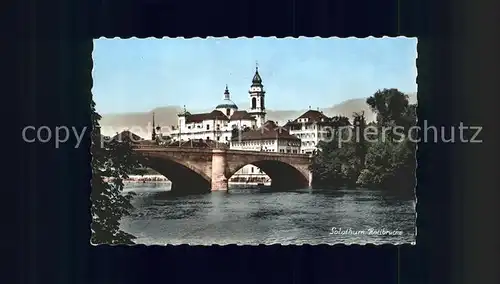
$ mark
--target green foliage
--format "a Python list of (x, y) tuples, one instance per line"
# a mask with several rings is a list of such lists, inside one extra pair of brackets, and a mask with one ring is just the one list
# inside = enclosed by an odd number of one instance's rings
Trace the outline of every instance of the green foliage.
[(367, 103), (373, 112), (374, 111), (377, 115), (377, 123), (380, 125), (386, 125), (392, 121), (397, 125), (403, 125), (403, 117), (407, 110), (409, 104), (408, 100), (408, 96), (401, 92), (396, 89), (384, 89), (378, 91), (372, 96), (367, 99)]
[[(341, 126), (351, 125), (347, 117), (337, 117), (332, 120), (343, 122), (335, 125), (335, 136), (333, 140), (328, 142), (322, 142), (318, 145), (319, 151), (315, 154), (311, 168), (314, 178), (313, 185), (318, 186), (331, 186), (335, 187), (356, 185), (389, 189), (413, 190), (415, 183), (415, 171), (416, 165), (415, 158), (416, 146), (406, 135), (401, 139), (392, 134), (395, 127), (403, 128), (405, 134), (409, 133), (409, 128), (416, 125), (416, 105), (409, 105), (407, 96), (396, 89), (383, 89), (367, 99), (367, 104), (377, 115), (376, 122), (367, 123), (363, 113), (354, 113), (350, 139), (340, 144), (338, 140), (339, 135), (347, 135), (340, 130)], [(379, 131), (370, 135), (365, 135), (367, 126), (374, 128)], [(388, 129), (384, 137), (383, 128)]]
[(371, 145), (366, 157), (366, 167), (359, 176), (357, 183), (369, 187), (392, 188), (400, 188), (403, 190), (412, 190), (415, 185), (415, 179), (414, 172), (416, 167), (415, 154), (415, 144), (406, 139), (402, 142), (397, 143), (385, 141), (379, 141)]
[(352, 172), (355, 171), (356, 165), (355, 161), (353, 160), (355, 148), (352, 147), (351, 143), (341, 142), (347, 140), (348, 131), (345, 127), (350, 126), (349, 118), (342, 116), (337, 116), (332, 118), (332, 135), (328, 142), (323, 141), (319, 142), (317, 146), (318, 150), (313, 157), (313, 162), (311, 166), (311, 170), (314, 176), (313, 182), (315, 185), (330, 186), (334, 187), (352, 183)]
[[(134, 236), (120, 230), (119, 225), (120, 219), (124, 216), (128, 215), (133, 208), (130, 202), (134, 194), (123, 194), (123, 179), (128, 178), (128, 174), (140, 171), (141, 167), (136, 155), (132, 152), (134, 146), (129, 136), (121, 137), (121, 141), (114, 140), (110, 141), (103, 141), (99, 132), (99, 121), (101, 117), (95, 110), (95, 104), (93, 101), (91, 105), (92, 113), (92, 122), (93, 130), (91, 135), (92, 143), (91, 147), (92, 159), (92, 190), (91, 194), (92, 208), (91, 206), (92, 222), (91, 227), (92, 231), (91, 242), (95, 244), (133, 244)], [(112, 181), (106, 181), (110, 179), (111, 177)]]

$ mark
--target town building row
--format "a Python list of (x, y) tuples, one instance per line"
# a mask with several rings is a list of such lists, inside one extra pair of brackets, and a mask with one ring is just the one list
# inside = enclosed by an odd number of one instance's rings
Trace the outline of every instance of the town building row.
[[(222, 102), (216, 105), (213, 111), (205, 113), (190, 113), (185, 107), (178, 115), (178, 124), (167, 128), (156, 125), (153, 117), (152, 139), (166, 146), (191, 147), (216, 147), (233, 149), (237, 150), (303, 154), (313, 154), (319, 142), (329, 138), (329, 130), (332, 125), (332, 120), (320, 111), (310, 109), (295, 119), (281, 126), (276, 121), (266, 120), (266, 110), (265, 99), (266, 93), (257, 66), (249, 90), (250, 109), (240, 110), (236, 104), (231, 100), (231, 95), (227, 84)], [(253, 165), (247, 165), (238, 171), (231, 179), (240, 183), (260, 181), (266, 181), (270, 178), (260, 169)]]

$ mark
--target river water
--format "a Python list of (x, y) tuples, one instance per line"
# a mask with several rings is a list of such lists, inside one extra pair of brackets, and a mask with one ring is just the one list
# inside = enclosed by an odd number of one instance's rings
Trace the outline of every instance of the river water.
[(244, 244), (248, 245), (265, 244), (328, 244), (343, 243), (347, 244), (386, 243), (398, 244), (405, 243), (414, 243), (416, 235), (415, 222), (416, 218), (414, 197), (381, 191), (364, 189), (346, 190), (309, 190), (277, 191), (266, 188), (256, 189), (230, 188), (228, 193), (217, 192), (195, 195), (177, 196), (168, 191), (170, 185), (163, 183), (147, 183), (143, 184), (127, 184), (125, 191), (132, 191), (136, 193), (133, 202), (135, 208), (131, 215), (123, 218), (120, 227), (138, 238), (134, 241), (139, 244), (188, 244), (192, 245), (231, 244)]

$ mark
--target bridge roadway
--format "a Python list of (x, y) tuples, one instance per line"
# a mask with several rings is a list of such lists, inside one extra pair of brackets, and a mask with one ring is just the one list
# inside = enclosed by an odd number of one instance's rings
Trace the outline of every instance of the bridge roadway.
[(172, 190), (195, 191), (228, 191), (228, 179), (245, 165), (252, 164), (260, 168), (271, 178), (273, 187), (284, 188), (307, 188), (311, 186), (312, 174), (309, 168), (311, 163), (311, 156), (304, 154), (299, 154), (253, 151), (248, 151), (214, 148), (169, 147), (153, 145), (138, 145), (134, 151), (140, 154), (141, 163), (157, 171), (172, 181)]

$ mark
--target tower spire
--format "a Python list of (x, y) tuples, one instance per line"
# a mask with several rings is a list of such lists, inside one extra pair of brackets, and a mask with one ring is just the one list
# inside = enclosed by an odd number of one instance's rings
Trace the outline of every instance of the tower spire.
[(152, 139), (153, 141), (156, 140), (155, 122), (155, 114), (153, 111), (152, 117), (153, 115), (152, 120)]
[(228, 87), (227, 83), (225, 89), (224, 94), (224, 98), (225, 100), (229, 100), (230, 98), (230, 94), (228, 88)]
[(255, 67), (255, 73), (252, 79), (252, 83), (249, 90), (251, 106), (249, 112), (256, 120), (257, 127), (261, 127), (264, 124), (266, 112), (265, 111), (265, 101), (264, 103), (265, 96), (265, 92), (263, 88), (262, 79), (259, 73), (259, 65), (256, 60)]
[(254, 76), (252, 80), (252, 85), (255, 86), (262, 86), (262, 80), (260, 75), (259, 72), (258, 67), (259, 69), (258, 62), (256, 62), (256, 68)]

